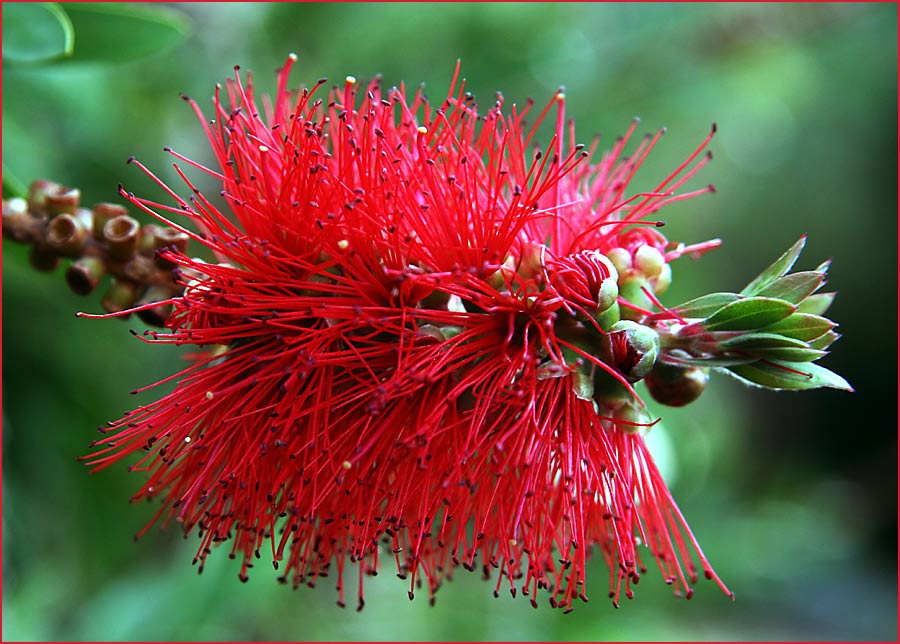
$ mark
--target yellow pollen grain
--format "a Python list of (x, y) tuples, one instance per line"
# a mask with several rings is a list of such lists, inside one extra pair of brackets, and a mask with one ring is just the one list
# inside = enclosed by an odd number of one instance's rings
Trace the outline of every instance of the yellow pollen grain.
[(337, 247), (342, 250), (346, 250), (349, 246), (349, 241), (344, 239), (342, 239), (337, 242)]
[(357, 81), (356, 77), (352, 76), (353, 75), (348, 75), (345, 80), (348, 85), (351, 85), (356, 83)]
[(417, 128), (418, 133), (423, 135), (427, 133), (428, 131), (427, 127), (421, 126)]
[(191, 437), (187, 436), (189, 437), (185, 437), (184, 440), (185, 443), (190, 443), (191, 441)]
[(259, 145), (258, 147), (259, 151), (264, 153), (269, 151), (269, 150), (268, 146), (263, 145)]
[(353, 464), (349, 461), (345, 461), (342, 463), (342, 467), (344, 470), (348, 470), (351, 469), (352, 465)]
[(298, 58), (297, 54), (292, 52), (292, 53), (289, 54), (288, 57), (291, 61), (296, 61)]
[(212, 391), (207, 391), (205, 395), (206, 399), (209, 400), (213, 400), (215, 395), (214, 394)]
[(516, 539), (511, 538), (510, 540), (509, 538), (509, 544), (512, 548), (513, 547), (517, 546), (517, 542), (518, 543)]
[(565, 93), (563, 92), (559, 92), (556, 96), (556, 100), (560, 102), (563, 102), (565, 99)]

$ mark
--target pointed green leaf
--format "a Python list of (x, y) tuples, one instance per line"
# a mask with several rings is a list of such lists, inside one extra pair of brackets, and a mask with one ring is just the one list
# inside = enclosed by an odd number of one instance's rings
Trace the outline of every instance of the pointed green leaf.
[(811, 295), (798, 304), (798, 312), (807, 313), (815, 315), (823, 315), (831, 305), (836, 295), (835, 291), (827, 293), (820, 293)]
[(791, 347), (796, 348), (807, 348), (806, 342), (792, 338), (770, 333), (761, 333), (750, 333), (742, 335), (719, 342), (718, 346), (723, 349), (730, 350), (743, 350), (750, 351), (760, 349)]
[(673, 308), (673, 311), (685, 318), (704, 318), (708, 317), (726, 305), (738, 300), (740, 298), (737, 294), (731, 293), (720, 292), (699, 297), (686, 302)]
[(704, 325), (707, 331), (724, 331), (755, 330), (774, 323), (792, 314), (796, 309), (795, 305), (780, 299), (761, 297), (751, 297), (732, 302), (721, 309), (705, 320)]
[(184, 13), (170, 8), (141, 3), (65, 3), (65, 9), (74, 27), (77, 38), (72, 58), (78, 61), (102, 61), (117, 62), (138, 58), (164, 50), (180, 42), (190, 32), (190, 22)]
[(724, 350), (742, 352), (747, 355), (762, 358), (805, 362), (818, 359), (824, 356), (827, 352), (809, 348), (807, 344), (800, 340), (770, 333), (750, 333), (720, 342), (719, 347)]
[[(836, 325), (830, 320), (820, 316), (807, 313), (795, 313), (785, 319), (763, 328), (761, 332), (769, 334), (775, 334), (808, 342), (817, 338), (832, 330)], [(798, 306), (799, 311), (803, 306)]]
[(755, 352), (760, 358), (771, 360), (778, 360), (802, 363), (818, 360), (828, 354), (828, 351), (818, 350), (805, 346), (801, 347), (773, 347), (760, 349)]
[(820, 337), (813, 340), (808, 343), (811, 348), (818, 349), (825, 349), (842, 336), (840, 334), (833, 331), (829, 331)]
[(727, 367), (755, 362), (759, 359), (754, 356), (720, 356), (704, 358), (700, 357), (670, 357), (663, 353), (660, 359), (667, 364), (678, 366), (691, 366), (715, 368), (718, 367)]
[(43, 2), (28, 3), (22, 2), (3, 2), (2, 37), (2, 57), (4, 62), (33, 63), (52, 60), (72, 53), (74, 42), (74, 33), (72, 25), (67, 15), (57, 3)]
[(805, 244), (806, 236), (804, 235), (777, 260), (753, 280), (742, 290), (740, 294), (745, 296), (756, 295), (769, 284), (780, 277), (786, 274), (793, 266), (800, 254)]
[(775, 280), (758, 292), (759, 296), (779, 298), (796, 304), (816, 291), (824, 282), (824, 274), (814, 271), (804, 271), (786, 275)]
[(771, 360), (730, 367), (726, 370), (743, 381), (755, 385), (777, 390), (802, 390), (829, 387), (853, 392), (853, 390), (846, 380), (837, 374), (821, 366), (811, 363)]

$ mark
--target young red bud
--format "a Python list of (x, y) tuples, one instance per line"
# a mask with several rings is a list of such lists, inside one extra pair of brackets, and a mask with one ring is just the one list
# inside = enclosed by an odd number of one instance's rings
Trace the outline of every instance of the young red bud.
[(615, 368), (631, 382), (636, 382), (645, 376), (653, 367), (659, 352), (659, 336), (657, 332), (650, 328), (629, 320), (622, 320), (612, 325), (600, 343), (600, 358), (605, 362)]

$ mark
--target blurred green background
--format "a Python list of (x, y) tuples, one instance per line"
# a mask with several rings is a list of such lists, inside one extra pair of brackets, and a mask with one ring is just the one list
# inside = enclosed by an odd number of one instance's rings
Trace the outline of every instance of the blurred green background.
[[(4, 3), (3, 120), (4, 187), (43, 176), (81, 188), (87, 203), (117, 199), (117, 182), (146, 197), (160, 192), (124, 160), (133, 153), (177, 187), (164, 145), (197, 159), (210, 159), (200, 128), (178, 94), (183, 91), (207, 105), (215, 83), (230, 75), (234, 63), (255, 72), (259, 87), (274, 91), (274, 71), (292, 50), (300, 55), (294, 83), (383, 73), (387, 84), (424, 82), (432, 98), (441, 98), (457, 58), (482, 105), (502, 89), (507, 101), (546, 100), (563, 84), (582, 141), (601, 131), (609, 143), (638, 114), (646, 131), (667, 125), (668, 133), (636, 178), (635, 189), (649, 187), (694, 148), (716, 120), (715, 160), (693, 184), (715, 183), (718, 193), (664, 210), (669, 238), (691, 242), (721, 236), (725, 247), (696, 262), (684, 258), (675, 265), (675, 285), (663, 300), (672, 303), (707, 292), (739, 288), (803, 233), (810, 234), (803, 269), (834, 257), (829, 287), (841, 292), (831, 312), (844, 336), (823, 363), (848, 378), (858, 392), (817, 391), (799, 394), (751, 391), (724, 377), (715, 378), (704, 398), (687, 409), (662, 409), (665, 428), (651, 431), (650, 441), (675, 495), (716, 569), (737, 596), (736, 604), (702, 581), (692, 602), (674, 599), (654, 570), (618, 612), (603, 597), (607, 574), (602, 560), (593, 561), (594, 599), (569, 615), (491, 594), (492, 586), (463, 571), (439, 592), (436, 606), (406, 600), (405, 586), (389, 574), (371, 580), (363, 613), (337, 609), (331, 588), (289, 590), (261, 565), (245, 586), (223, 551), (213, 555), (202, 577), (190, 566), (196, 539), (154, 529), (137, 545), (131, 540), (155, 509), (126, 503), (139, 482), (121, 466), (91, 476), (75, 459), (95, 436), (94, 427), (155, 395), (129, 396), (128, 391), (168, 374), (181, 364), (177, 349), (145, 346), (127, 332), (140, 322), (76, 320), (75, 310), (99, 311), (99, 295), (80, 300), (66, 289), (61, 270), (49, 275), (31, 271), (23, 248), (3, 242), (3, 640), (35, 640), (293, 640), (883, 640), (897, 637), (896, 249), (897, 7), (892, 4), (201, 4), (162, 7), (62, 5), (74, 31), (74, 50), (59, 24), (19, 33)], [(71, 49), (70, 58), (41, 61), (55, 50)]]

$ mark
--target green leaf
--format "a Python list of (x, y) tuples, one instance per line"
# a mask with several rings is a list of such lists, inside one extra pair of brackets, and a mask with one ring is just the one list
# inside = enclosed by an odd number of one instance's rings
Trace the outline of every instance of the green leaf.
[(786, 275), (775, 280), (759, 291), (758, 295), (782, 299), (796, 304), (815, 292), (825, 282), (823, 273), (812, 271), (804, 271)]
[(105, 61), (116, 62), (143, 57), (171, 47), (180, 42), (190, 32), (190, 22), (184, 14), (169, 8), (135, 3), (65, 3), (65, 9), (78, 36), (72, 58), (78, 61)]
[(825, 349), (842, 336), (840, 334), (833, 331), (829, 331), (822, 336), (808, 343), (811, 348), (818, 349)]
[(733, 338), (719, 343), (719, 347), (731, 351), (740, 351), (759, 358), (763, 358), (804, 362), (815, 360), (824, 356), (826, 352), (820, 350), (812, 349), (803, 341), (779, 335), (768, 333), (752, 333)]
[(719, 292), (699, 297), (688, 301), (672, 309), (684, 318), (704, 318), (708, 317), (726, 305), (736, 301), (741, 298), (737, 294), (731, 293)]
[(816, 361), (829, 353), (826, 351), (805, 347), (775, 347), (758, 350), (756, 353), (761, 358), (771, 360), (780, 360), (801, 363)]
[(772, 282), (784, 275), (791, 269), (805, 246), (806, 236), (804, 235), (777, 260), (753, 280), (741, 291), (741, 295), (749, 296), (757, 294)]
[(854, 391), (846, 380), (837, 374), (821, 366), (811, 363), (771, 360), (730, 367), (726, 370), (747, 383), (777, 390), (803, 390), (827, 387), (850, 391)]
[(799, 348), (806, 348), (807, 344), (803, 341), (770, 333), (748, 333), (718, 343), (719, 347), (729, 350), (752, 350), (774, 348), (792, 347)]
[[(771, 334), (776, 334), (808, 342), (820, 337), (833, 329), (836, 325), (829, 319), (816, 315), (798, 312), (776, 323), (763, 328), (760, 332)], [(803, 307), (798, 305), (798, 311)]]
[(692, 366), (712, 368), (725, 367), (751, 363), (757, 361), (759, 357), (753, 356), (734, 356), (698, 357), (678, 357), (673, 359), (665, 354), (659, 359), (667, 364), (678, 366)]
[(51, 60), (72, 54), (74, 43), (73, 27), (67, 15), (57, 3), (40, 2), (36, 3), (14, 2), (3, 2), (2, 37), (2, 57), (4, 62), (34, 63)]
[(835, 291), (827, 293), (822, 293), (811, 295), (798, 304), (798, 311), (804, 313), (816, 315), (823, 315), (831, 305), (836, 295)]
[(792, 314), (796, 309), (795, 305), (780, 299), (761, 297), (750, 297), (733, 302), (720, 309), (704, 321), (704, 326), (707, 331), (724, 331), (755, 330), (774, 323)]

